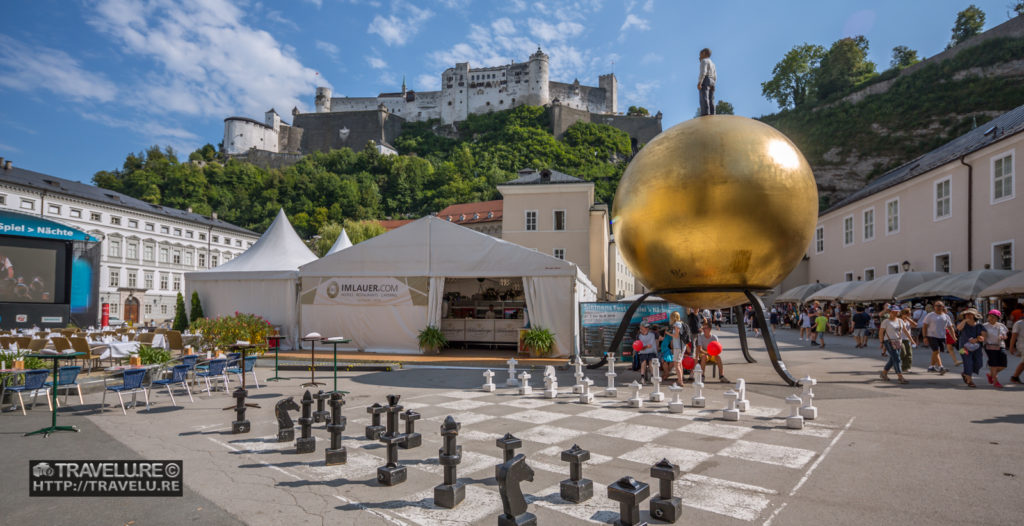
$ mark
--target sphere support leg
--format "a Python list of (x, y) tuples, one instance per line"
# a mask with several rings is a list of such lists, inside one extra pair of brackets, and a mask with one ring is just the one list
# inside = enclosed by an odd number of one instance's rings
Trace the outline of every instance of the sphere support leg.
[[(799, 384), (796, 379), (792, 376), (781, 359), (779, 349), (773, 333), (770, 327), (766, 322), (764, 314), (764, 305), (759, 296), (748, 290), (743, 291), (752, 305), (755, 321), (762, 329), (762, 334), (768, 354), (774, 368), (781, 378), (790, 386), (798, 386)], [(742, 318), (740, 322), (742, 325)]]

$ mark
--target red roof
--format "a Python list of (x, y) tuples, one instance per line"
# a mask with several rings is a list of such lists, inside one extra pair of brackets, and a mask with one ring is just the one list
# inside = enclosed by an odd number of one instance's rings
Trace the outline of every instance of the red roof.
[(458, 224), (468, 224), (501, 221), (502, 217), (503, 203), (502, 199), (489, 201), (458, 204), (452, 205), (438, 212), (437, 217)]
[(416, 220), (414, 219), (404, 219), (402, 220), (379, 220), (378, 222), (388, 231), (398, 228)]

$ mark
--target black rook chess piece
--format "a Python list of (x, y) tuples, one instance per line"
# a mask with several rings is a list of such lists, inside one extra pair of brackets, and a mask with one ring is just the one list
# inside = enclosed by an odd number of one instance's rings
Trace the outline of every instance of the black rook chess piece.
[(330, 447), (325, 450), (326, 459), (325, 461), (326, 465), (332, 465), (345, 464), (347, 461), (347, 452), (346, 448), (342, 446), (342, 431), (344, 431), (347, 423), (347, 418), (341, 415), (341, 410), (345, 402), (343, 395), (337, 392), (330, 393), (330, 404), (332, 412), (327, 428), (330, 434)]
[(640, 521), (639, 504), (650, 495), (650, 488), (648, 484), (636, 480), (628, 476), (620, 479), (608, 486), (608, 497), (612, 500), (619, 502), (620, 508), (620, 518), (617, 524), (623, 526), (644, 526), (648, 523)]
[(314, 452), (316, 448), (315, 437), (311, 437), (311, 431), (313, 420), (311, 415), (313, 401), (310, 391), (306, 390), (301, 401), (302, 407), (302, 415), (299, 420), (301, 435), (296, 441), (297, 454), (309, 453)]
[(434, 488), (434, 502), (436, 506), (451, 509), (458, 505), (465, 497), (465, 489), (464, 484), (457, 482), (457, 466), (461, 461), (462, 446), (456, 444), (457, 436), (462, 425), (448, 415), (441, 426), (441, 433), (444, 441), (443, 446), (439, 451), (439, 463), (444, 469), (444, 482)]
[(564, 480), (560, 483), (560, 495), (562, 499), (576, 503), (580, 503), (590, 499), (593, 495), (593, 484), (592, 480), (582, 478), (582, 463), (590, 458), (590, 452), (579, 447), (575, 443), (570, 449), (566, 450), (561, 453), (561, 460), (570, 463), (570, 479)]
[(497, 467), (497, 477), (503, 508), (503, 514), (498, 517), (498, 526), (537, 526), (537, 517), (528, 512), (526, 500), (521, 488), (521, 482), (525, 480), (533, 482), (535, 472), (526, 464), (524, 455), (519, 454)]
[(650, 513), (652, 517), (664, 522), (675, 523), (681, 515), (681, 499), (672, 495), (672, 483), (680, 476), (680, 468), (663, 458), (661, 461), (651, 467), (651, 476), (659, 479), (659, 496), (650, 500)]
[(233, 393), (233, 396), (236, 400), (236, 405), (234, 409), (236, 413), (236, 420), (232, 422), (232, 434), (248, 433), (251, 428), (250, 422), (245, 417), (246, 410), (245, 401), (247, 394), (247, 390), (239, 386)]
[[(503, 464), (509, 462), (515, 455), (515, 449), (522, 447), (522, 440), (514, 436), (510, 433), (506, 433), (504, 436), (496, 440), (496, 445), (503, 450)], [(496, 476), (502, 465), (500, 464), (496, 466), (495, 471)]]
[(365, 437), (369, 440), (378, 440), (385, 430), (384, 426), (380, 425), (381, 419), (381, 414), (386, 411), (386, 407), (376, 402), (365, 410), (371, 415), (371, 424), (365, 427)]
[(399, 446), (404, 449), (409, 449), (421, 446), (422, 444), (422, 435), (414, 431), (415, 421), (421, 418), (420, 414), (412, 410), (408, 410), (400, 414), (400, 418), (405, 422), (405, 430), (406, 440)]
[(317, 410), (313, 413), (314, 423), (319, 423), (323, 422), (330, 423), (330, 412), (325, 409), (325, 403), (330, 397), (330, 393), (325, 393), (322, 389), (312, 397), (317, 401)]
[(277, 402), (275, 406), (275, 415), (277, 419), (279, 428), (277, 438), (277, 442), (289, 442), (294, 440), (294, 423), (288, 411), (300, 409), (299, 405), (294, 401), (293, 397), (288, 397)]
[(398, 423), (398, 415), (403, 406), (397, 405), (400, 395), (388, 395), (387, 418), (387, 430), (379, 439), (387, 445), (387, 465), (378, 468), (377, 473), (378, 482), (388, 486), (392, 486), (404, 482), (407, 478), (407, 468), (398, 464), (398, 446), (406, 439), (405, 435), (397, 433)]

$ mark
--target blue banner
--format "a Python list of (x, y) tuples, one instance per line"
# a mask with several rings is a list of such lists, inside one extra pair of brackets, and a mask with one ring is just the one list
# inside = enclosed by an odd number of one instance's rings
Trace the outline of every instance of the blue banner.
[[(596, 303), (580, 303), (581, 323), (583, 327), (618, 326), (630, 304), (629, 302), (598, 302)], [(644, 302), (637, 309), (630, 320), (630, 325), (637, 325), (644, 321), (666, 324), (671, 312), (678, 311), (682, 317), (685, 313), (685, 309), (676, 304), (665, 302)]]
[(43, 239), (71, 241), (97, 241), (99, 240), (84, 232), (60, 223), (43, 218), (4, 210), (0, 210), (0, 235), (4, 235)]

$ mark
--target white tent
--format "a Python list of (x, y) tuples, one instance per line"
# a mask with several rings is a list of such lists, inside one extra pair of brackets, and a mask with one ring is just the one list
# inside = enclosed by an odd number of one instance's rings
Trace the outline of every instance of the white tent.
[(404, 226), (302, 266), (299, 271), (301, 285), (300, 300), (301, 333), (317, 332), (326, 336), (340, 335), (351, 339), (358, 348), (378, 352), (418, 352), (417, 335), (426, 326), (441, 326), (444, 278), (522, 278), (526, 300), (527, 313), (531, 326), (548, 328), (555, 334), (557, 355), (566, 356), (575, 352), (578, 339), (578, 302), (596, 300), (596, 289), (574, 264), (434, 217), (425, 217)]
[(186, 290), (189, 295), (194, 291), (198, 292), (205, 316), (212, 317), (226, 315), (233, 315), (235, 311), (260, 315), (274, 325), (280, 327), (285, 338), (284, 346), (298, 347), (297, 291), (298, 268), (304, 264), (317, 259), (315, 255), (297, 235), (282, 208), (267, 230), (253, 246), (233, 259), (213, 269), (185, 274)]
[(350, 247), (353, 245), (343, 227), (340, 234), (330, 249), (325, 255), (326, 256)]

